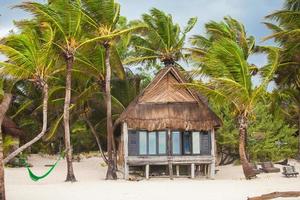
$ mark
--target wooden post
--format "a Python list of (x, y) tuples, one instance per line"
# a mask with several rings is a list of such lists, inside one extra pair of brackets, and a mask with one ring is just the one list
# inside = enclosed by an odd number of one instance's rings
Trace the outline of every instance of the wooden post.
[(149, 178), (149, 164), (147, 164), (145, 168), (145, 176), (148, 181)]
[(215, 151), (215, 133), (213, 128), (211, 131), (211, 147), (212, 163), (210, 165), (210, 175), (209, 175), (211, 179), (214, 179), (215, 175), (215, 162), (216, 158)]
[(127, 163), (128, 155), (128, 129), (127, 124), (128, 123), (124, 122), (122, 128), (123, 135), (124, 139), (123, 137), (124, 145), (123, 143), (124, 151), (124, 179), (127, 180), (129, 179), (129, 167)]
[(169, 175), (171, 180), (173, 180), (173, 167), (171, 162), (169, 160), (169, 165), (168, 163), (169, 167)]
[(168, 143), (168, 159), (169, 173), (170, 179), (173, 180), (173, 169), (171, 157), (172, 157), (171, 144), (171, 132), (169, 128), (168, 130), (168, 141), (167, 139)]
[(193, 162), (191, 165), (191, 178), (194, 179), (195, 177), (195, 165)]
[(176, 176), (179, 177), (180, 176), (179, 169), (179, 165), (176, 165)]

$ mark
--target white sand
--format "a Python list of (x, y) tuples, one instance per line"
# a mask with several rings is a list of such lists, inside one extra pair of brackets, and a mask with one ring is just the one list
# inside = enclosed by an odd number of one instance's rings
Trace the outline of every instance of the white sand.
[[(228, 166), (218, 167), (219, 171), (216, 176), (215, 180), (199, 179), (175, 179), (172, 181), (165, 178), (159, 178), (134, 182), (121, 180), (115, 181), (108, 181), (104, 180), (106, 168), (101, 165), (102, 161), (98, 158), (90, 158), (74, 163), (75, 176), (79, 182), (69, 183), (64, 182), (66, 174), (66, 161), (61, 161), (55, 170), (46, 178), (38, 182), (33, 182), (29, 177), (25, 168), (6, 168), (5, 173), (7, 200), (92, 200), (96, 199), (111, 200), (158, 200), (162, 199), (183, 200), (189, 199), (222, 200), (245, 200), (250, 196), (255, 196), (276, 191), (300, 191), (300, 178), (286, 178), (282, 177), (281, 173), (271, 174), (264, 174), (258, 175), (258, 178), (253, 180), (244, 180), (241, 167), (239, 166)], [(35, 166), (31, 169), (37, 174), (43, 174), (47, 169), (44, 165), (53, 163), (54, 159), (44, 158), (33, 154), (28, 161)], [(295, 164), (297, 171), (300, 171), (300, 164), (292, 160), (291, 164)]]

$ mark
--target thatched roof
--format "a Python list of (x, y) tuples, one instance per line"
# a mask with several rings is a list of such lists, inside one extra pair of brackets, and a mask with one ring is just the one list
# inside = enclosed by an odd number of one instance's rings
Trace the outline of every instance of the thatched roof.
[(2, 129), (5, 134), (10, 135), (15, 137), (19, 137), (25, 134), (24, 133), (18, 126), (17, 126), (13, 120), (8, 117), (5, 116), (2, 123)]
[(167, 129), (165, 128), (184, 130), (208, 130), (221, 125), (220, 119), (211, 111), (203, 97), (194, 91), (176, 86), (180, 83), (185, 83), (186, 81), (177, 68), (173, 66), (169, 66), (164, 68), (159, 72), (151, 83), (142, 91), (140, 95), (133, 100), (122, 114), (118, 120), (118, 122), (127, 122), (129, 128), (137, 129), (156, 130)]

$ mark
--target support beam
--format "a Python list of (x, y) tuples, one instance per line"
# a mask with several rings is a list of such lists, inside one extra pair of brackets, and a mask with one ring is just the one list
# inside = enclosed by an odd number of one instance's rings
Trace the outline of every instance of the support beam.
[(168, 159), (169, 175), (170, 179), (173, 180), (173, 170), (172, 161), (172, 157), (171, 142), (171, 131), (172, 130), (168, 129), (167, 141), (169, 142), (167, 143), (168, 149)]
[(171, 162), (170, 161), (168, 165), (169, 167), (169, 176), (172, 181), (173, 179), (173, 166)]
[(193, 162), (191, 165), (191, 178), (194, 179), (195, 177), (195, 165)]
[(128, 127), (126, 122), (125, 121), (122, 125), (122, 131), (123, 135), (124, 139), (123, 137), (124, 145), (123, 143), (124, 153), (124, 178), (125, 180), (129, 180), (129, 173), (128, 156)]
[(179, 169), (179, 165), (176, 165), (176, 176), (179, 177), (180, 175)]
[(148, 181), (149, 177), (149, 172), (150, 168), (149, 170), (150, 167), (148, 163), (145, 168), (145, 176)]
[(213, 156), (212, 163), (210, 165), (210, 171), (209, 169), (210, 174), (211, 175), (209, 175), (211, 179), (214, 179), (215, 175), (215, 164), (216, 160), (215, 147), (215, 132), (213, 128), (211, 131), (211, 152), (212, 158)]

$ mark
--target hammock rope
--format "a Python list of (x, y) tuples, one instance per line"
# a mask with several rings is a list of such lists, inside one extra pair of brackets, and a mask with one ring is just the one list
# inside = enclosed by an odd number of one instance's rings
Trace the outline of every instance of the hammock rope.
[(39, 180), (44, 178), (48, 176), (54, 169), (62, 158), (64, 157), (65, 151), (63, 151), (60, 155), (56, 162), (50, 167), (46, 173), (40, 176), (37, 175), (33, 173), (31, 169), (30, 170), (30, 166), (24, 159), (24, 163), (30, 177), (33, 181), (39, 181)]

